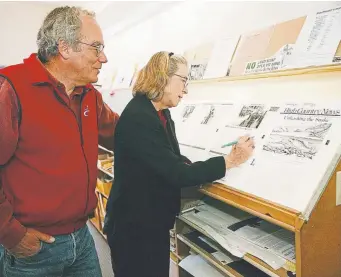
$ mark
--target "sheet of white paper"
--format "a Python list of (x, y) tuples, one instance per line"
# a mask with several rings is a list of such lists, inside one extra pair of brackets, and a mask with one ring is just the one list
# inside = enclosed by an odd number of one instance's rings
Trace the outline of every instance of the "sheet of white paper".
[(224, 117), (228, 116), (234, 106), (230, 104), (224, 104), (206, 103), (204, 104), (189, 104), (182, 107), (182, 111), (176, 113), (177, 122), (176, 127), (177, 137), (180, 145), (189, 147), (193, 149), (184, 149), (184, 151), (189, 151), (194, 160), (195, 161), (208, 159), (210, 156), (205, 151), (212, 143), (215, 138), (215, 133), (217, 132), (218, 128), (224, 121)]
[(224, 275), (220, 273), (220, 272), (207, 262), (199, 255), (189, 255), (178, 264), (189, 273), (195, 277), (209, 277), (207, 276), (214, 277), (224, 277)]
[(204, 151), (202, 148), (198, 148), (191, 146), (180, 144), (179, 143), (181, 154), (191, 160), (191, 162), (204, 161), (210, 157), (209, 153)]
[[(255, 155), (262, 144), (266, 131), (273, 122), (273, 116), (279, 112), (279, 106), (269, 106), (257, 103), (259, 104), (235, 105), (233, 111), (235, 115), (229, 115), (229, 117), (225, 117), (225, 122), (221, 128), (214, 134), (214, 141), (208, 152), (212, 156), (225, 155), (230, 153), (232, 146), (228, 147), (223, 147), (224, 144), (237, 140), (240, 136), (250, 136), (254, 139), (256, 148)], [(218, 181), (222, 183), (233, 186), (239, 189), (243, 189), (244, 185), (248, 182), (248, 176), (245, 172), (250, 172), (254, 170), (254, 165), (255, 161), (254, 156), (243, 164), (226, 172), (226, 176)]]
[(341, 38), (341, 7), (336, 8), (325, 11), (322, 11), (312, 15), (308, 15), (306, 21), (296, 42), (292, 56), (288, 60), (288, 67), (299, 67), (320, 65), (332, 63), (337, 48)]
[(239, 37), (230, 37), (226, 38), (223, 38), (216, 41), (213, 48), (211, 56), (208, 62), (204, 76), (204, 79), (211, 78), (215, 78), (222, 77), (226, 76), (229, 68), (230, 63), (238, 42)]

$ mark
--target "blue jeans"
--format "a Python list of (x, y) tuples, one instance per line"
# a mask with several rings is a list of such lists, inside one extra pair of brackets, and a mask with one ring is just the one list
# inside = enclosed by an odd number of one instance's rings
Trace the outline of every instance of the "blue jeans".
[(87, 226), (86, 226), (71, 234), (65, 235), (55, 236), (55, 242), (51, 244), (41, 242), (41, 249), (37, 254), (31, 257), (23, 258), (17, 258), (12, 256), (9, 252), (5, 250), (4, 267), (4, 276), (7, 277), (102, 277), (101, 271), (97, 254), (95, 247), (94, 241), (89, 231)]
[(3, 276), (4, 275), (3, 270), (3, 265), (4, 253), (4, 249), (2, 245), (0, 243), (0, 276)]

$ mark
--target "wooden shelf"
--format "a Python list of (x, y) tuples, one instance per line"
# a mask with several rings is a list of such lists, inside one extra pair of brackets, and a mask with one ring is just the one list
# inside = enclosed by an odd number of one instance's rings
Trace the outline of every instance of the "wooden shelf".
[(173, 262), (177, 264), (179, 261), (176, 254), (172, 251), (170, 251), (170, 258)]
[(295, 210), (287, 208), (244, 192), (239, 191), (231, 188), (225, 185), (215, 183), (210, 185), (202, 186), (200, 190), (203, 193), (211, 197), (221, 201), (265, 220), (293, 232), (301, 227), (304, 222), (300, 217), (301, 213)]
[(106, 152), (113, 154), (113, 151), (109, 150), (104, 147), (100, 145), (98, 145), (98, 148)]
[[(97, 198), (98, 198), (98, 204), (95, 211), (95, 217), (91, 219), (90, 220), (90, 221), (101, 235), (106, 239), (107, 239), (105, 233), (104, 235), (102, 231), (103, 229), (103, 222), (102, 220), (105, 215), (105, 211), (104, 206), (103, 199), (107, 200), (110, 197), (102, 191), (97, 188), (95, 190)], [(111, 177), (112, 178), (114, 178), (114, 175), (100, 167), (98, 163), (97, 169), (98, 167), (98, 170)], [(113, 152), (98, 144), (98, 148), (108, 153), (113, 154)], [(100, 173), (98, 171), (98, 177)]]
[[(250, 254), (245, 254), (243, 258), (243, 259), (259, 269), (260, 270), (266, 273), (270, 276), (288, 277), (287, 276), (287, 270), (291, 269), (292, 271), (296, 271), (296, 267), (292, 262), (288, 261), (284, 268), (281, 268), (277, 270), (275, 270), (264, 262), (258, 258)], [(195, 230), (196, 230), (208, 237), (214, 240), (206, 231), (202, 229), (198, 226), (194, 224), (190, 221), (183, 217), (179, 216), (178, 218), (185, 223), (191, 227)]]
[(219, 261), (212, 255), (201, 248), (197, 245), (180, 234), (177, 235), (177, 236), (179, 240), (180, 240), (197, 253), (210, 263), (213, 265), (222, 272), (228, 276), (233, 277), (244, 277), (241, 275), (236, 271), (227, 265), (224, 265)]
[(229, 76), (218, 78), (205, 79), (201, 80), (197, 80), (189, 82), (189, 85), (193, 85), (206, 83), (210, 84), (211, 83), (223, 82), (242, 81), (257, 79), (270, 78), (288, 76), (303, 75), (323, 73), (327, 73), (341, 71), (341, 64), (336, 64), (334, 65), (329, 65), (309, 67), (304, 68), (292, 69), (280, 70), (272, 72), (266, 73), (253, 74), (237, 76)]
[(175, 252), (174, 251), (170, 251), (171, 255), (171, 258), (173, 256), (177, 261), (178, 262), (179, 262), (185, 258), (185, 257), (179, 255)]
[(110, 196), (97, 189), (95, 190), (97, 194), (98, 193), (102, 195), (104, 197), (108, 199), (109, 197)]
[(99, 166), (98, 165), (98, 169), (107, 175), (113, 178), (114, 178), (114, 175), (111, 173), (103, 169)]

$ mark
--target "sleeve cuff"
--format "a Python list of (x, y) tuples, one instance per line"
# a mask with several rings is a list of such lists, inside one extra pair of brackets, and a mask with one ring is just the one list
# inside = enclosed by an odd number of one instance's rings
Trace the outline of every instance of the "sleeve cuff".
[(219, 158), (219, 165), (217, 167), (219, 173), (218, 173), (220, 177), (219, 178), (219, 179), (223, 178), (226, 174), (226, 166), (225, 159), (222, 155), (221, 157), (216, 157)]

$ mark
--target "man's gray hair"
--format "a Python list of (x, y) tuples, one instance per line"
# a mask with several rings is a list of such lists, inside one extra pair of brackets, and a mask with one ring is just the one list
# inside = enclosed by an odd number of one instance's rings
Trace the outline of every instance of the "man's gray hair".
[(80, 32), (82, 24), (80, 16), (90, 16), (95, 18), (95, 13), (83, 9), (78, 7), (73, 7), (65, 6), (56, 8), (49, 13), (46, 17), (39, 31), (37, 36), (38, 54), (39, 59), (44, 63), (46, 63), (52, 58), (58, 55), (58, 46), (59, 40), (63, 40), (70, 46), (74, 49), (77, 49), (77, 42), (80, 38)]

